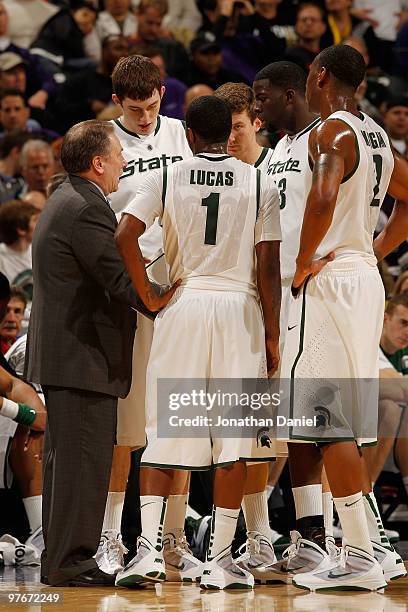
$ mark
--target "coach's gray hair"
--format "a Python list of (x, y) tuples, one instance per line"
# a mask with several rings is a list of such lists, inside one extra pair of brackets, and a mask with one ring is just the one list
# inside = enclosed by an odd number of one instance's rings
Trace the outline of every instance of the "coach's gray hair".
[(44, 151), (49, 155), (50, 159), (54, 160), (53, 152), (51, 146), (46, 142), (42, 140), (38, 139), (29, 139), (23, 146), (20, 153), (20, 163), (22, 167), (26, 166), (29, 153), (33, 152)]
[(64, 137), (61, 149), (61, 162), (67, 173), (76, 174), (88, 171), (91, 167), (92, 161), (96, 156), (109, 156), (112, 145), (110, 138), (114, 133), (114, 128), (112, 124), (106, 121), (92, 120), (86, 120), (71, 127)]

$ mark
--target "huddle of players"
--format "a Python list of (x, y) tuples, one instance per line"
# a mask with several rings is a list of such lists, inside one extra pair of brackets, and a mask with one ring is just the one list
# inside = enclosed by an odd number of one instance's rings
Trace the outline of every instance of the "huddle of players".
[[(347, 196), (355, 197), (358, 184), (362, 184), (358, 202), (361, 225), (350, 242), (361, 247), (361, 254), (372, 255), (372, 235), (378, 206), (371, 201), (383, 198), (392, 174), (397, 198), (406, 199), (407, 168), (395, 161), (385, 133), (370, 118), (341, 107), (325, 109), (324, 124), (338, 133), (316, 135), (320, 120), (310, 112), (305, 98), (306, 76), (296, 65), (282, 61), (269, 65), (256, 75), (253, 91), (245, 85), (227, 84), (215, 92), (215, 96), (199, 98), (191, 105), (186, 118), (188, 142), (195, 155), (192, 159), (179, 123), (158, 115), (162, 89), (158, 88), (154, 65), (135, 55), (120, 61), (113, 74), (114, 90), (120, 80), (136, 81), (143, 72), (143, 94), (129, 98), (123, 88), (119, 102), (125, 111), (116, 131), (129, 161), (117, 193), (116, 212), (125, 211), (117, 232), (117, 243), (138, 294), (153, 311), (159, 302), (146, 276), (143, 259), (136, 238), (140, 238), (143, 256), (150, 260), (158, 255), (164, 238), (164, 249), (173, 288), (171, 302), (156, 319), (146, 378), (146, 427), (148, 444), (142, 458), (141, 497), (142, 533), (135, 558), (117, 574), (116, 585), (133, 587), (164, 580), (170, 573), (185, 581), (200, 581), (203, 588), (253, 588), (254, 579), (260, 582), (280, 581), (310, 588), (362, 588), (378, 591), (388, 580), (406, 575), (402, 560), (386, 539), (371, 485), (362, 486), (361, 463), (354, 441), (326, 445), (319, 451), (315, 444), (288, 444), (297, 522), (285, 560), (277, 562), (270, 539), (266, 494), (265, 464), (245, 466), (245, 462), (269, 457), (243, 440), (182, 439), (176, 441), (157, 438), (157, 378), (258, 378), (266, 359), (269, 376), (276, 372), (285, 341), (292, 292), (303, 294), (297, 301), (305, 311), (306, 279), (329, 263), (347, 229), (338, 217), (338, 234), (329, 223), (313, 250), (307, 243), (311, 219), (304, 218), (307, 193), (330, 183), (325, 167), (325, 140), (343, 156), (343, 167), (337, 169), (338, 188), (332, 190), (342, 216), (347, 209)], [(184, 515), (180, 514), (170, 558), (163, 550), (163, 526), (175, 468), (202, 469), (213, 463), (216, 467), (211, 536), (205, 564), (196, 561), (186, 547), (183, 533)], [(309, 99), (320, 112), (328, 93), (354, 93), (364, 74), (364, 65), (355, 49), (339, 46), (328, 49), (317, 58), (309, 76)], [(332, 495), (321, 494), (322, 453), (347, 542), (340, 557), (332, 537)], [(258, 146), (254, 137), (259, 128), (258, 111), (263, 119), (288, 133), (272, 152)], [(247, 551), (234, 561), (230, 552), (241, 501), (248, 530)], [(379, 256), (385, 256), (403, 236), (396, 230), (403, 208), (396, 208), (395, 217), (376, 243)], [(364, 135), (356, 136), (358, 130), (376, 135), (384, 145), (376, 154), (376, 173), (369, 167)], [(337, 457), (355, 471), (351, 493), (344, 482), (331, 477)], [(312, 256), (322, 253), (316, 263), (298, 255), (303, 220), (302, 241)], [(213, 176), (234, 177), (233, 184), (214, 186)], [(341, 148), (351, 144), (352, 169), (348, 169)], [(248, 472), (258, 485), (245, 495)], [(135, 133), (125, 127), (127, 117), (139, 126)], [(316, 156), (310, 155), (309, 138), (312, 134)], [(199, 172), (212, 180), (196, 181)], [(325, 250), (317, 249), (327, 233)], [(375, 315), (383, 308), (380, 294)], [(370, 207), (370, 219), (366, 219), (364, 206)], [(164, 235), (156, 222), (160, 217)], [(282, 264), (279, 269), (279, 240)], [(358, 181), (350, 181), (359, 172)], [(347, 73), (341, 67), (351, 66)]]

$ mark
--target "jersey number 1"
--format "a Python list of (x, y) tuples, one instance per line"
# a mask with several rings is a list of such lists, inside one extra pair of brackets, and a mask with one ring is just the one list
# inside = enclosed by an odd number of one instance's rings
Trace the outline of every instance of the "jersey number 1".
[(207, 197), (201, 200), (201, 205), (207, 207), (207, 211), (204, 243), (210, 245), (215, 245), (216, 243), (218, 215), (220, 194), (218, 193), (212, 193)]

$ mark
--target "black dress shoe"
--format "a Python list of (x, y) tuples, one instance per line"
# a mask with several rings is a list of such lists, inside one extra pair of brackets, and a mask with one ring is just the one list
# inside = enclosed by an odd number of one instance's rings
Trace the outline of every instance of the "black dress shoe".
[(45, 585), (49, 585), (48, 577), (44, 575), (41, 575), (40, 580), (41, 583)]
[(102, 571), (98, 568), (94, 568), (96, 569), (91, 569), (65, 581), (65, 582), (53, 585), (54, 586), (74, 587), (91, 586), (109, 586), (111, 587), (115, 585), (115, 575), (108, 574)]

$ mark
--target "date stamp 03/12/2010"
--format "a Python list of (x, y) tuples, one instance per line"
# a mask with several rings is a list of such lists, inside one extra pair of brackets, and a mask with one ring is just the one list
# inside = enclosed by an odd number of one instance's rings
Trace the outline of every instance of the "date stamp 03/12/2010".
[(10, 591), (0, 590), (0, 605), (5, 603), (9, 605), (18, 604), (38, 605), (55, 604), (59, 604), (63, 603), (63, 593), (56, 591)]

